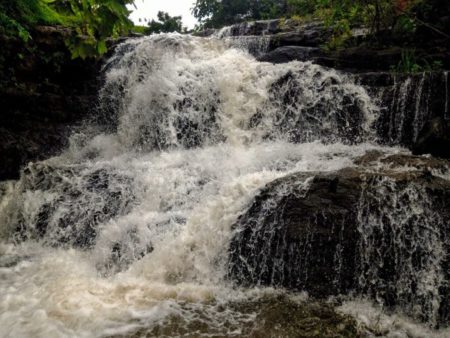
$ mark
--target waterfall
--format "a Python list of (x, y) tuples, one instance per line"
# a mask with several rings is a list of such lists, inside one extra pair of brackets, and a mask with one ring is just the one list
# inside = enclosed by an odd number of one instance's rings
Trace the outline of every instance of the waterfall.
[[(99, 94), (98, 114), (72, 135), (69, 147), (59, 156), (26, 165), (18, 181), (1, 184), (0, 191), (0, 325), (8, 336), (102, 337), (147, 334), (151, 336), (249, 336), (253, 332), (264, 332), (262, 324), (272, 319), (263, 307), (281, 294), (290, 298), (281, 290), (236, 287), (228, 280), (230, 243), (238, 231), (233, 225), (249, 208), (253, 200), (267, 184), (294, 173), (330, 172), (354, 166), (356, 160), (371, 150), (397, 155), (405, 150), (377, 145), (375, 124), (381, 110), (364, 88), (346, 74), (307, 62), (293, 62), (275, 65), (256, 61), (254, 55), (264, 50), (266, 42), (229, 41), (226, 31), (215, 37), (204, 38), (175, 34), (163, 34), (128, 40), (117, 47), (114, 54), (104, 65), (105, 84)], [(430, 257), (424, 262), (432, 278), (439, 278), (440, 271), (431, 270), (440, 244), (431, 232), (426, 234), (424, 244)], [(395, 109), (404, 110), (402, 98), (411, 94), (409, 83), (403, 83), (397, 89), (400, 95)], [(375, 255), (370, 232), (363, 228), (370, 258)], [(414, 102), (418, 124), (425, 118), (420, 111), (422, 98)], [(410, 277), (414, 271), (404, 270), (399, 276), (402, 281)], [(378, 228), (380, 223), (361, 222), (361, 227)], [(415, 94), (421, 96), (426, 81), (424, 77)], [(400, 219), (411, 210), (406, 209), (394, 215)], [(372, 289), (368, 278), (361, 288)], [(426, 213), (426, 221), (440, 221)], [(269, 239), (263, 253), (271, 251)], [(361, 205), (361, 219), (367, 215)], [(283, 331), (269, 331), (283, 336)], [(395, 121), (395, 129), (402, 121)], [(418, 283), (427, 283), (418, 277)]]
[(256, 57), (260, 56), (267, 52), (268, 52), (271, 39), (269, 35), (264, 34), (264, 30), (260, 35), (246, 35), (247, 25), (240, 24), (242, 25), (231, 26), (227, 26), (217, 31), (213, 34), (213, 38), (217, 38), (222, 40), (229, 46), (237, 48), (250, 53)]
[(448, 71), (447, 71), (445, 72), (444, 73), (445, 91), (445, 111), (444, 109), (445, 115), (445, 119), (448, 119), (448, 115), (449, 111), (448, 106), (448, 98), (449, 94), (448, 79)]
[[(361, 238), (359, 251), (361, 260), (360, 265), (359, 286), (366, 292), (373, 293), (375, 298), (387, 303), (395, 304), (413, 316), (424, 319), (436, 325), (438, 321), (441, 301), (440, 290), (448, 283), (446, 275), (442, 267), (442, 263), (446, 256), (444, 248), (450, 244), (443, 233), (448, 227), (446, 222), (434, 208), (433, 201), (424, 187), (411, 184), (400, 188), (393, 179), (379, 179), (364, 185), (358, 210), (359, 231)], [(390, 278), (385, 278), (388, 273)]]
[(319, 140), (328, 141), (354, 142), (368, 140), (373, 133), (371, 127), (378, 110), (363, 88), (354, 84), (343, 74), (309, 63), (293, 62), (287, 65), (275, 65), (257, 62), (245, 52), (228, 48), (220, 41), (174, 35), (163, 35), (130, 42), (123, 46), (124, 54), (119, 61), (115, 57), (111, 61), (111, 69), (107, 74), (107, 82), (101, 94), (104, 100), (114, 99), (117, 107), (118, 133), (121, 143), (130, 148), (145, 150), (211, 145), (223, 142), (235, 144), (257, 143), (267, 139), (303, 142)]
[(420, 138), (420, 134), (427, 125), (427, 122), (436, 118), (441, 119), (447, 119), (448, 101), (449, 92), (446, 77), (447, 72), (422, 72), (415, 74), (383, 74), (371, 80), (379, 83), (366, 83), (366, 88), (377, 102), (380, 109), (376, 123), (376, 127), (378, 139), (381, 143), (393, 145), (401, 145), (410, 147), (416, 143)]
[(450, 243), (448, 239), (449, 217), (444, 211), (449, 207), (442, 196), (434, 196), (420, 180), (414, 180), (414, 172), (382, 175), (348, 168), (338, 173), (303, 173), (286, 176), (266, 186), (245, 214), (237, 222), (238, 233), (232, 240), (229, 275), (245, 285), (274, 285), (291, 289), (306, 290), (314, 296), (346, 294), (351, 291), (370, 296), (382, 306), (395, 307), (410, 316), (434, 325), (447, 320), (448, 285), (447, 254)]

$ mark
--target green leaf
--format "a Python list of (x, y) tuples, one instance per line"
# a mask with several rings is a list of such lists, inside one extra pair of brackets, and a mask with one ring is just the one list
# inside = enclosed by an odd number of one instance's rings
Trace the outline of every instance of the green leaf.
[(107, 52), (107, 48), (106, 43), (104, 40), (102, 40), (98, 42), (97, 47), (97, 51), (99, 55), (102, 55)]

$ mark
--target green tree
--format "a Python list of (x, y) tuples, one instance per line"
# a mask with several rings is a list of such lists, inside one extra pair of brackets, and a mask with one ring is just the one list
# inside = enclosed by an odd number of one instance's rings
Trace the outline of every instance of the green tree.
[(215, 27), (215, 28), (252, 19), (254, 20), (275, 18), (281, 16), (286, 12), (287, 6), (286, 0), (197, 0), (194, 6), (193, 11), (194, 16), (199, 20), (204, 27)]
[(317, 9), (319, 5), (319, 1), (315, 0), (287, 0), (288, 10), (289, 15), (294, 15), (305, 16), (313, 14)]
[(182, 16), (176, 16), (172, 17), (166, 12), (159, 11), (157, 15), (158, 21), (153, 20), (148, 23), (148, 27), (144, 30), (146, 34), (160, 33), (179, 32), (183, 32), (182, 20)]
[(40, 0), (53, 3), (55, 7), (67, 19), (66, 23), (74, 28), (74, 32), (68, 41), (68, 46), (72, 53), (72, 57), (79, 57), (83, 58), (95, 55), (102, 55), (107, 51), (106, 42), (106, 38), (117, 37), (128, 32), (133, 26), (132, 22), (128, 19), (130, 12), (125, 5), (134, 4), (134, 0)]

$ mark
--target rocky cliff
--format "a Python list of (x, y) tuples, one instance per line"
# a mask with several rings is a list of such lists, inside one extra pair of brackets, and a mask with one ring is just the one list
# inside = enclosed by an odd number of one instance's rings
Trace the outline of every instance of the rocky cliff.
[(20, 168), (30, 161), (42, 159), (54, 155), (67, 145), (68, 136), (73, 126), (80, 123), (95, 108), (99, 81), (98, 77), (100, 64), (94, 60), (72, 60), (63, 41), (68, 33), (65, 29), (56, 27), (37, 27), (32, 33), (32, 41), (25, 45), (21, 40), (0, 36), (1, 51), (0, 56), (0, 108), (0, 180), (13, 179), (18, 178)]

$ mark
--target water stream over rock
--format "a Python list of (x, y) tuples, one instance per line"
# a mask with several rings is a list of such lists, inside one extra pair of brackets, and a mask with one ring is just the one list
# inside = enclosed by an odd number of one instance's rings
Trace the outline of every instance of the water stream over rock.
[[(250, 337), (277, 336), (354, 337), (378, 333), (381, 315), (384, 323), (399, 315), (398, 325), (384, 324), (382, 333), (390, 337), (446, 336), (448, 329), (434, 330), (448, 321), (448, 310), (440, 305), (448, 296), (448, 269), (449, 183), (448, 162), (412, 156), (400, 147), (400, 120), (392, 124), (392, 142), (382, 142), (376, 128), (383, 107), (354, 77), (307, 62), (296, 61), (277, 65), (258, 61), (247, 50), (251, 44), (233, 43), (222, 37), (205, 38), (168, 34), (129, 40), (120, 45), (104, 66), (106, 81), (100, 93), (99, 113), (70, 138), (70, 146), (59, 156), (29, 165), (23, 171), (19, 181), (0, 184), (0, 328), (4, 337), (155, 337)], [(395, 88), (403, 95), (416, 95), (414, 122), (423, 119), (422, 103), (427, 93), (425, 77), (413, 94), (405, 82)], [(287, 205), (303, 222), (293, 222), (277, 212)], [(314, 182), (322, 182), (324, 195), (313, 195)], [(286, 229), (295, 234), (286, 247)], [(349, 303), (366, 310), (355, 315)], [(307, 279), (323, 272), (324, 279)], [(341, 190), (341, 182), (348, 182), (348, 190)], [(329, 226), (337, 237), (327, 237)], [(402, 111), (403, 103), (399, 101), (394, 108)], [(308, 196), (321, 200), (316, 205)]]

